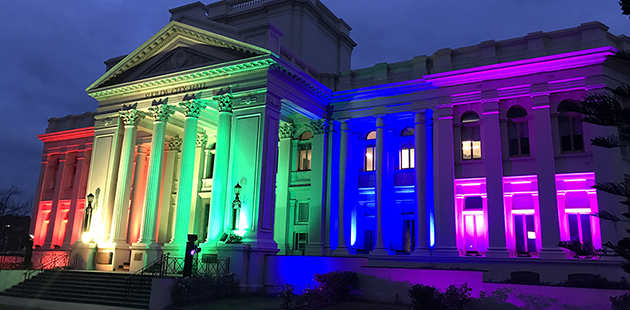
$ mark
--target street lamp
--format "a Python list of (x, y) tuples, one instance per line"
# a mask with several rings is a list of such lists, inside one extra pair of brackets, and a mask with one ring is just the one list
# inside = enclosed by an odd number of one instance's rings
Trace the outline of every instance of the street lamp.
[(91, 193), (87, 195), (88, 206), (85, 209), (84, 219), (83, 226), (83, 232), (89, 232), (91, 223), (92, 213), (93, 210), (92, 203), (94, 199), (94, 195)]
[(239, 198), (242, 188), (238, 182), (237, 184), (234, 188), (235, 198), (233, 202), (232, 203), (232, 230), (235, 231), (239, 229), (239, 221), (241, 205), (241, 202)]

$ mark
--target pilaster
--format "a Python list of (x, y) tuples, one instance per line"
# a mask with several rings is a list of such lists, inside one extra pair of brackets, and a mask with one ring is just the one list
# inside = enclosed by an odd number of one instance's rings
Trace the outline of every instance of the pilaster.
[(127, 243), (132, 244), (137, 242), (141, 237), (141, 227), (144, 215), (144, 199), (147, 182), (146, 173), (147, 163), (147, 155), (148, 151), (146, 147), (139, 144), (136, 149), (136, 156), (131, 198), (131, 204), (129, 214), (127, 237)]
[(555, 174), (555, 160), (554, 156), (550, 115), (549, 94), (543, 91), (538, 93), (532, 94), (533, 124), (535, 141), (534, 142), (535, 148), (533, 154), (536, 159), (536, 165), (538, 185), (539, 212), (541, 224), (541, 234), (542, 248), (540, 252), (540, 258), (564, 258), (565, 254), (557, 245), (560, 240), (558, 207), (557, 206), (557, 196)]
[(296, 126), (292, 123), (281, 123), (279, 132), (278, 155), (278, 165), (276, 195), (276, 205), (274, 231), (274, 237), (280, 249), (280, 254), (287, 255), (290, 248), (290, 243), (288, 224), (289, 226), (289, 213), (290, 209), (289, 202), (289, 188), (291, 172), (291, 143), (293, 134)]
[(482, 157), (485, 163), (487, 204), (488, 248), (487, 257), (508, 257), (509, 254), (506, 247), (505, 214), (503, 190), (503, 174), (499, 117), (499, 104), (498, 100), (488, 100), (483, 102), (483, 126)]
[(456, 237), (454, 195), (454, 162), (453, 127), (453, 114), (451, 104), (443, 105), (438, 107), (436, 115), (436, 151), (437, 181), (434, 183), (437, 184), (435, 211), (436, 241), (433, 254), (437, 256), (455, 256), (459, 255), (456, 244)]
[(309, 223), (308, 244), (306, 250), (306, 255), (315, 255), (320, 256), (324, 254), (323, 233), (325, 225), (326, 189), (327, 145), (329, 126), (328, 119), (312, 120), (310, 124), (313, 130), (311, 161), (311, 190), (309, 208)]
[(53, 244), (53, 242), (57, 242), (55, 235), (58, 235), (60, 227), (60, 219), (58, 218), (60, 193), (64, 178), (67, 173), (65, 166), (67, 153), (63, 153), (59, 155), (58, 166), (56, 171), (55, 180), (53, 191), (53, 198), (45, 240), (42, 248), (49, 249), (56, 245), (60, 246), (60, 244)]
[(83, 217), (83, 213), (78, 200), (83, 200), (83, 205), (85, 205), (85, 197), (80, 197), (81, 193), (81, 186), (86, 182), (88, 166), (85, 159), (86, 151), (82, 151), (77, 154), (77, 167), (75, 173), (75, 177), (72, 192), (70, 208), (69, 207), (68, 222), (66, 228), (66, 232), (62, 248), (65, 249), (69, 249), (73, 241), (81, 238), (81, 226)]

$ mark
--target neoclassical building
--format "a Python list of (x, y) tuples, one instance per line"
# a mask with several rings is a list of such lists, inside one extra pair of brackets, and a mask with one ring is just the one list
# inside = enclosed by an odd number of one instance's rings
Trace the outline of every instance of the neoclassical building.
[[(88, 269), (111, 270), (129, 264), (132, 271), (147, 265), (164, 253), (182, 256), (188, 234), (197, 234), (203, 252), (232, 257), (231, 271), (243, 270), (249, 286), (262, 285), (261, 276), (252, 271), (264, 267), (266, 255), (356, 256), (391, 265), (434, 263), (509, 269), (517, 265), (537, 271), (556, 266), (614, 274), (619, 264), (602, 259), (579, 258), (556, 245), (563, 240), (576, 240), (600, 249), (604, 242), (618, 240), (624, 230), (589, 215), (602, 209), (621, 214), (618, 198), (592, 189), (596, 181), (622, 182), (629, 174), (627, 150), (593, 148), (590, 139), (611, 134), (611, 129), (582, 123), (579, 116), (566, 112), (566, 108), (589, 93), (610, 91), (629, 80), (628, 64), (611, 56), (630, 45), (628, 37), (611, 35), (604, 24), (593, 22), (560, 31), (530, 33), (523, 37), (454, 49), (447, 48), (406, 61), (350, 71), (350, 59), (355, 43), (350, 37), (350, 27), (317, 0), (223, 0), (207, 5), (197, 2), (171, 10), (171, 22), (128, 55), (106, 60), (106, 73), (86, 89), (88, 94), (100, 102), (96, 111), (49, 120), (47, 132), (39, 136), (44, 148), (31, 230), (38, 250), (70, 249), (82, 255)], [(242, 244), (225, 244), (223, 234), (242, 236)]]

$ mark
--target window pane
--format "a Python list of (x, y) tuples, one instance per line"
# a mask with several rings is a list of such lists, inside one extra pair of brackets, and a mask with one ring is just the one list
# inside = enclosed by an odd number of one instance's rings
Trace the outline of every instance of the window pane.
[(568, 214), (569, 229), (570, 237), (571, 240), (579, 240), (578, 220), (578, 215), (576, 214)]
[(305, 166), (305, 170), (311, 170), (311, 152), (313, 152), (309, 149), (308, 151), (307, 149), (306, 161)]
[(416, 149), (412, 148), (410, 150), (410, 166), (411, 168), (415, 168), (415, 150)]
[(410, 168), (409, 157), (409, 149), (405, 149), (407, 148), (401, 150), (401, 164), (400, 168), (402, 169), (406, 169)]
[(471, 138), (469, 132), (469, 128), (465, 127), (462, 127), (461, 130), (461, 139), (462, 141), (471, 140)]
[(563, 152), (565, 152), (572, 151), (571, 138), (571, 136), (561, 136), (561, 147)]
[(592, 246), (591, 224), (591, 216), (588, 214), (580, 214), (581, 225), (582, 231), (582, 243), (585, 244), (591, 244)]
[(472, 141), (462, 141), (462, 159), (465, 160), (472, 159)]
[(299, 203), (298, 206), (298, 222), (301, 223), (307, 223), (309, 220), (309, 204), (307, 203)]
[(529, 142), (529, 138), (522, 138), (520, 142), (521, 144), (521, 155), (529, 155), (530, 153)]
[(472, 157), (475, 159), (480, 159), (481, 157), (481, 145), (480, 147), (481, 142), (479, 141), (473, 141), (472, 144)]
[(366, 148), (365, 159), (365, 171), (374, 171), (374, 147), (372, 146), (370, 146)]

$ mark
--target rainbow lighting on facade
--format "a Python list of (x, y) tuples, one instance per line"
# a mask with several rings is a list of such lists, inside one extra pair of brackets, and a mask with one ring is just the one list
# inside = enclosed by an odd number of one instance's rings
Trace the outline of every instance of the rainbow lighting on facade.
[[(126, 57), (107, 61), (108, 71), (86, 90), (100, 104), (96, 112), (50, 120), (46, 133), (38, 136), (44, 144), (31, 230), (38, 251), (72, 250), (88, 269), (111, 271), (128, 263), (131, 273), (145, 267), (166, 253), (183, 257), (188, 234), (197, 234), (202, 255), (230, 257), (230, 267), (244, 288), (259, 290), (271, 276), (289, 279), (313, 278), (302, 273), (322, 270), (344, 270), (388, 262), (393, 268), (435, 266), (454, 269), (462, 264), (487, 271), (492, 279), (507, 278), (512, 271), (531, 271), (550, 277), (579, 272), (610, 272), (611, 266), (590, 262), (556, 246), (561, 241), (577, 240), (598, 249), (606, 242), (619, 239), (620, 231), (590, 215), (619, 201), (592, 188), (595, 182), (624, 180), (624, 153), (592, 148), (588, 141), (607, 133), (560, 108), (589, 93), (617, 86), (605, 84), (626, 73), (607, 65), (609, 55), (630, 44), (629, 38), (612, 36), (601, 23), (588, 23), (571, 29), (454, 49), (442, 49), (433, 54), (397, 63), (352, 70), (349, 63), (354, 45), (347, 24), (309, 1), (302, 3), (312, 10), (308, 15), (285, 0), (253, 1), (246, 11), (224, 0), (208, 5), (197, 3), (171, 10), (171, 22)], [(279, 15), (286, 23), (270, 19), (266, 5), (272, 2)], [(94, 195), (91, 217), (83, 217), (87, 194)], [(229, 235), (242, 237), (241, 245), (224, 242)], [(227, 24), (219, 33), (206, 20)], [(94, 260), (111, 252), (112, 261)], [(299, 21), (308, 27), (283, 27)], [(307, 29), (319, 29), (318, 36)], [(556, 283), (564, 279), (543, 279)]]

